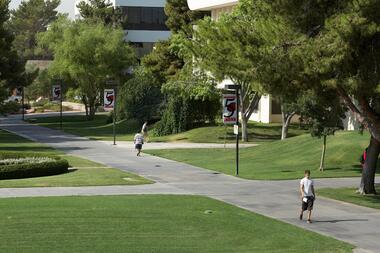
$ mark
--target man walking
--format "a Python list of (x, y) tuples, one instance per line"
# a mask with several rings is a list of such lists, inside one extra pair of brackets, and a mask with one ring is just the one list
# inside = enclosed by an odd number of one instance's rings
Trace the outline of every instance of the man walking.
[(135, 148), (137, 151), (137, 156), (141, 156), (140, 155), (142, 149), (142, 145), (144, 144), (144, 139), (142, 134), (141, 133), (137, 133), (134, 137), (134, 140)]
[(305, 174), (304, 178), (300, 181), (300, 191), (301, 195), (302, 205), (300, 216), (300, 220), (302, 220), (304, 211), (308, 210), (308, 216), (307, 223), (311, 223), (311, 215), (315, 198), (314, 184), (313, 180), (310, 179), (310, 170), (305, 170)]

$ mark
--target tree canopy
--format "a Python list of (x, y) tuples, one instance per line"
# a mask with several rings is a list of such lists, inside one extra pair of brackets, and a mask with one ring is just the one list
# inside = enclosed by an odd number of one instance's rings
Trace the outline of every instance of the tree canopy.
[(92, 22), (102, 22), (107, 25), (117, 26), (122, 25), (126, 22), (127, 17), (123, 14), (121, 9), (117, 7), (115, 9), (111, 1), (107, 0), (90, 0), (88, 1), (80, 1), (77, 5), (80, 14), (83, 19)]
[(120, 29), (112, 28), (101, 23), (97, 24), (77, 21), (73, 22), (63, 18), (55, 22), (47, 32), (40, 34), (39, 39), (40, 46), (46, 46), (54, 52), (54, 61), (49, 70), (50, 74), (56, 78), (68, 78), (74, 81), (78, 86), (82, 94), (82, 99), (88, 110), (89, 119), (94, 117), (96, 104), (99, 100), (99, 95), (104, 87), (108, 79), (116, 80), (122, 83), (129, 69), (135, 62), (134, 50), (124, 40), (124, 32)]
[(18, 8), (11, 12), (11, 19), (9, 23), (10, 28), (15, 37), (13, 44), (19, 55), (21, 57), (26, 60), (33, 59), (42, 59), (50, 57), (49, 53), (37, 47), (36, 35), (38, 33), (46, 31), (50, 23), (57, 19), (58, 15), (57, 8), (60, 4), (60, 0), (31, 0), (27, 1), (22, 1)]

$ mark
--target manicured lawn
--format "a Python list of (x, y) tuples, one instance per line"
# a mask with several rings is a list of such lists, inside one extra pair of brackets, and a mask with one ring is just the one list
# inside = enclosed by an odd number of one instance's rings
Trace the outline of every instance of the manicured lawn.
[[(150, 141), (161, 142), (173, 142), (177, 141), (182, 142), (193, 142), (216, 143), (233, 142), (235, 141), (235, 137), (232, 126), (227, 127), (223, 126), (210, 126), (206, 127), (200, 127), (180, 134), (158, 137), (150, 136)], [(65, 116), (63, 126), (66, 132), (99, 140), (113, 140), (112, 124), (107, 124), (107, 115), (103, 114), (98, 114), (93, 121), (87, 121), (84, 116)], [(249, 125), (249, 136), (251, 142), (266, 142), (280, 139), (281, 128), (281, 124), (264, 124), (251, 122)], [(135, 133), (141, 130), (141, 126), (134, 121), (123, 120), (123, 121), (118, 122), (117, 127), (118, 140), (125, 141), (132, 141)], [(31, 122), (32, 122), (42, 126), (59, 129), (59, 117), (34, 118)], [(299, 135), (305, 133), (305, 130), (301, 130), (296, 126), (291, 126), (289, 132), (290, 137)]]
[[(352, 252), (352, 246), (342, 242), (246, 211), (218, 201), (202, 197), (188, 196), (157, 196), (60, 197), (0, 199), (0, 224), (1, 228), (0, 247), (0, 252), (73, 253), (89, 252), (93, 253), (114, 252), (142, 253), (153, 252), (172, 253), (229, 252), (261, 252), (295, 253), (314, 252), (322, 253), (333, 252)], [(206, 210), (212, 210), (211, 214)]]
[[(273, 179), (277, 180), (282, 179), (292, 179), (301, 178), (305, 169), (311, 169), (313, 177), (345, 177), (360, 176), (360, 171), (359, 158), (363, 149), (369, 144), (369, 134), (360, 135), (356, 132), (338, 132), (336, 135), (328, 138), (326, 163), (324, 172), (318, 171), (319, 165), (322, 141), (321, 139), (313, 138), (308, 134), (288, 139), (284, 141), (279, 141), (263, 144), (257, 147), (241, 149), (240, 162), (240, 177), (250, 179)], [(227, 149), (177, 149), (175, 150), (144, 150), (144, 152), (154, 155), (186, 163), (231, 175), (235, 175), (235, 151)]]
[[(364, 196), (357, 193), (356, 192), (357, 188), (346, 188), (334, 189), (324, 188), (326, 189), (322, 189), (318, 190), (318, 194), (322, 195), (322, 196), (350, 203), (367, 207), (373, 208), (380, 209), (380, 195), (364, 195)], [(377, 185), (376, 189), (378, 193), (379, 191), (380, 193), (380, 185)]]
[(47, 146), (37, 143), (31, 141), (10, 133), (4, 131), (0, 131), (0, 151), (33, 152), (39, 152), (48, 154), (61, 155), (68, 160), (72, 169), (69, 173), (54, 176), (7, 180), (0, 180), (0, 188), (27, 187), (46, 187), (81, 186), (119, 185), (134, 185), (151, 183), (151, 181), (133, 174), (116, 169), (107, 167), (105, 165), (97, 163), (84, 159), (78, 157), (65, 155)]

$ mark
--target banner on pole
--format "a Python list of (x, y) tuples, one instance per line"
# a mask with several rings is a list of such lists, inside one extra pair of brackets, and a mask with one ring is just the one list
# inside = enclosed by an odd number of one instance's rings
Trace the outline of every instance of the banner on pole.
[(223, 120), (224, 124), (235, 124), (237, 119), (237, 100), (236, 95), (228, 94), (224, 94), (223, 97)]
[(62, 97), (62, 92), (61, 85), (53, 85), (52, 90), (52, 95), (53, 101), (60, 101)]
[(114, 89), (105, 89), (104, 92), (104, 110), (107, 111), (113, 110), (115, 105), (115, 93)]

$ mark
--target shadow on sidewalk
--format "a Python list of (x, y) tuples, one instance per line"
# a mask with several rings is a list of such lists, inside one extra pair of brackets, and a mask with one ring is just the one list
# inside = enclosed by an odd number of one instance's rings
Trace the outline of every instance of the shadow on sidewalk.
[(335, 219), (337, 220), (315, 220), (312, 222), (317, 223), (332, 223), (347, 222), (353, 222), (358, 221), (356, 222), (363, 221), (368, 221), (368, 219), (349, 219), (341, 220)]

